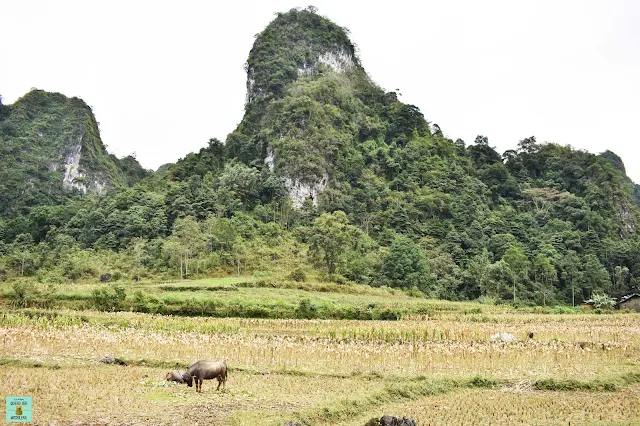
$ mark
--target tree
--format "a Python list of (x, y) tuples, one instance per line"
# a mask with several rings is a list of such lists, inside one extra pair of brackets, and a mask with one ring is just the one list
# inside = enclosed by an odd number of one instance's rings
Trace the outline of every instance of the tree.
[(143, 264), (145, 256), (145, 250), (147, 241), (142, 238), (133, 238), (130, 243), (128, 247), (128, 251), (129, 259), (131, 267), (130, 271), (134, 278), (138, 277), (142, 274), (143, 268)]
[(493, 255), (494, 260), (498, 260), (502, 258), (508, 249), (512, 246), (517, 244), (517, 240), (515, 236), (511, 234), (494, 234), (490, 239), (488, 243), (488, 249)]
[(245, 240), (242, 237), (238, 236), (235, 240), (233, 244), (233, 254), (237, 269), (237, 276), (240, 277), (241, 272), (242, 268), (243, 260), (246, 256), (247, 252)]
[(513, 286), (513, 301), (516, 302), (516, 282), (522, 282), (528, 275), (528, 271), (530, 267), (530, 262), (520, 246), (516, 245), (512, 245), (507, 250), (502, 258), (507, 264), (512, 274)]
[(585, 297), (584, 290), (587, 290), (586, 297), (591, 297), (593, 293), (608, 292), (610, 284), (609, 275), (595, 254), (588, 254), (584, 257), (583, 264), (583, 272), (582, 276), (583, 280), (583, 297)]
[(628, 290), (628, 282), (630, 278), (629, 268), (621, 266), (615, 266), (613, 275), (612, 279), (613, 283), (613, 296), (618, 297), (622, 296), (626, 294)]
[(177, 256), (179, 260), (180, 276), (182, 278), (189, 275), (189, 265), (191, 260), (204, 250), (206, 246), (205, 240), (196, 221), (191, 217), (177, 219), (174, 224), (172, 235), (167, 241), (166, 248), (169, 252), (170, 256)]
[(514, 281), (513, 277), (513, 273), (508, 264), (503, 259), (489, 265), (487, 269), (488, 277), (487, 285), (484, 296), (499, 297), (503, 299), (507, 299), (509, 292), (509, 281)]
[(489, 146), (488, 138), (484, 136), (478, 135), (475, 140), (475, 144), (470, 146), (467, 148), (473, 161), (473, 164), (478, 170), (484, 167), (495, 163), (502, 162), (502, 158), (498, 152), (493, 147)]
[(394, 240), (389, 251), (383, 260), (381, 272), (382, 282), (390, 287), (409, 288), (416, 287), (422, 291), (429, 291), (428, 285), (430, 281), (429, 272), (429, 267), (427, 263), (423, 252), (418, 245), (408, 238), (404, 236), (398, 236)]
[(33, 238), (31, 234), (20, 234), (10, 246), (11, 257), (14, 268), (19, 270), (21, 276), (24, 276), (25, 271), (29, 271), (34, 262), (33, 243)]
[(217, 250), (227, 253), (232, 250), (235, 241), (239, 235), (239, 230), (238, 230), (235, 222), (227, 218), (220, 218), (210, 214), (201, 224), (203, 229), (203, 233), (208, 245), (210, 254)]
[(575, 306), (575, 294), (576, 286), (581, 278), (582, 274), (579, 268), (580, 264), (580, 260), (577, 254), (574, 250), (569, 250), (561, 262), (560, 265), (562, 269), (562, 277), (565, 282), (571, 288), (571, 292), (572, 306), (576, 307)]
[(347, 217), (345, 213), (341, 211), (337, 211), (333, 213), (324, 213), (314, 221), (310, 236), (310, 251), (313, 258), (317, 261), (325, 266), (330, 279), (336, 271), (341, 259), (347, 248), (351, 245), (358, 233), (358, 229), (354, 226), (350, 225)]
[(485, 248), (482, 253), (473, 257), (468, 263), (465, 276), (468, 277), (467, 282), (471, 282), (477, 286), (477, 292), (479, 295), (486, 296), (490, 295), (495, 296), (496, 292), (492, 291), (491, 280), (489, 274), (489, 267), (491, 264), (490, 255)]
[(542, 285), (541, 291), (543, 299), (543, 305), (546, 306), (546, 301), (547, 297), (553, 295), (553, 285), (557, 280), (557, 273), (551, 261), (543, 254), (539, 253), (535, 258), (533, 263), (534, 277), (535, 281)]

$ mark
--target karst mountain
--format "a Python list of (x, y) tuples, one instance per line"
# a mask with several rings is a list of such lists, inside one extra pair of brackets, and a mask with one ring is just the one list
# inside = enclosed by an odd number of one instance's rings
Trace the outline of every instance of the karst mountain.
[[(224, 142), (213, 138), (201, 149), (153, 173), (146, 171), (132, 158), (117, 159), (104, 148), (92, 110), (81, 100), (35, 89), (11, 105), (0, 105), (0, 239), (8, 247), (21, 235), (35, 245), (68, 235), (65, 243), (83, 250), (125, 250), (136, 239), (147, 241), (147, 270), (167, 270), (174, 261), (162, 252), (162, 242), (171, 240), (185, 217), (202, 224), (210, 217), (235, 223), (237, 227), (206, 238), (202, 251), (231, 250), (236, 241), (257, 241), (256, 230), (268, 223), (274, 234), (314, 247), (309, 232), (322, 214), (344, 212), (344, 222), (360, 233), (336, 261), (336, 273), (347, 280), (376, 285), (404, 286), (400, 277), (409, 277), (406, 285), (438, 298), (467, 299), (485, 295), (508, 300), (516, 289), (520, 298), (538, 303), (552, 299), (565, 302), (575, 298), (576, 285), (582, 298), (598, 290), (620, 295), (638, 288), (640, 281), (640, 244), (635, 189), (620, 158), (609, 150), (600, 155), (523, 135), (508, 152), (498, 153), (485, 135), (468, 142), (450, 136), (456, 129), (442, 129), (415, 106), (400, 102), (396, 92), (383, 90), (367, 72), (347, 31), (310, 7), (278, 14), (256, 37), (246, 63), (247, 80), (244, 118)], [(233, 255), (220, 257), (221, 267), (234, 265)]]

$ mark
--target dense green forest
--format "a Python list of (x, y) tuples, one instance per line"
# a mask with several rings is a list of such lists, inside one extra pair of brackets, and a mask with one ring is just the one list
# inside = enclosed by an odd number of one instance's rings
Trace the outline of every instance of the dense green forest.
[[(406, 289), (433, 297), (455, 300), (483, 298), (541, 305), (578, 303), (598, 292), (619, 296), (640, 288), (640, 244), (636, 187), (626, 175), (621, 158), (609, 151), (599, 155), (551, 143), (541, 143), (527, 134), (507, 152), (497, 153), (486, 136), (478, 136), (473, 143), (448, 138), (437, 124), (428, 122), (417, 107), (400, 102), (396, 94), (379, 88), (364, 71), (346, 31), (309, 8), (280, 14), (257, 37), (247, 63), (248, 93), (244, 119), (224, 143), (212, 138), (206, 147), (154, 173), (146, 172), (132, 157), (120, 160), (105, 153), (91, 110), (82, 101), (40, 91), (32, 91), (12, 105), (0, 107), (0, 280), (31, 280), (55, 286), (69, 281), (98, 280), (104, 273), (121, 280), (242, 274), (281, 274), (298, 281), (311, 274), (336, 283), (353, 282)], [(80, 191), (64, 189), (62, 171), (48, 164), (66, 155), (57, 141), (70, 141), (80, 129), (84, 138), (82, 162), (86, 176), (109, 176), (101, 190)], [(298, 205), (291, 195), (293, 183), (318, 189), (316, 197)]]

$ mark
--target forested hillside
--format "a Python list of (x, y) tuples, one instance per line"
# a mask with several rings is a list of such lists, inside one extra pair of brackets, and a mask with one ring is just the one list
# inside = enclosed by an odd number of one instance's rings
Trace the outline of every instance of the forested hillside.
[(58, 93), (50, 93), (34, 89), (10, 106), (0, 104), (0, 217), (15, 217), (28, 214), (31, 208), (41, 205), (59, 205), (71, 196), (89, 192), (98, 192), (114, 187), (131, 185), (148, 174), (133, 158), (129, 157), (121, 160), (108, 154), (100, 138), (98, 124), (90, 108), (80, 99), (67, 97)]
[[(212, 138), (207, 146), (148, 177), (133, 159), (118, 160), (100, 151), (99, 134), (86, 105), (67, 113), (77, 121), (59, 121), (56, 115), (82, 101), (75, 99), (61, 101), (59, 95), (35, 91), (0, 112), (0, 270), (8, 271), (0, 279), (28, 278), (54, 284), (72, 280), (95, 280), (107, 272), (116, 278), (191, 277), (231, 273), (280, 274), (296, 281), (313, 274), (340, 283), (348, 281), (403, 289), (451, 300), (484, 298), (534, 304), (577, 303), (597, 292), (618, 296), (640, 288), (640, 243), (633, 183), (626, 177), (623, 162), (611, 151), (598, 155), (551, 143), (541, 143), (527, 134), (507, 152), (497, 153), (485, 135), (468, 142), (450, 139), (437, 124), (428, 122), (417, 107), (400, 102), (395, 92), (385, 92), (367, 75), (345, 30), (309, 8), (279, 14), (256, 38), (247, 62), (247, 96), (244, 119), (224, 143)], [(112, 184), (113, 189), (72, 198), (45, 182), (62, 179), (63, 166), (55, 168), (82, 133), (82, 166), (92, 171), (84, 176), (88, 187)], [(47, 142), (48, 134), (55, 134), (71, 144)], [(33, 158), (27, 163), (18, 162), (18, 158)]]

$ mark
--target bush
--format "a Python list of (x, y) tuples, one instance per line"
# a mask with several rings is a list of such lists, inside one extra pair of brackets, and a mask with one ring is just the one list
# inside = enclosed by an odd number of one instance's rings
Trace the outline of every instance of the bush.
[(411, 296), (412, 297), (417, 297), (419, 298), (424, 297), (424, 293), (419, 290), (417, 286), (414, 286), (412, 287), (406, 291), (407, 295)]
[(164, 303), (153, 296), (146, 295), (145, 293), (139, 290), (134, 293), (133, 300), (133, 307), (136, 312), (153, 313), (164, 313)]
[(60, 284), (66, 280), (63, 276), (59, 275), (52, 271), (47, 271), (41, 268), (37, 273), (37, 277), (39, 282), (46, 284)]
[(126, 296), (126, 292), (124, 288), (120, 286), (115, 286), (112, 290), (107, 288), (97, 289), (92, 292), (91, 301), (94, 308), (105, 311), (117, 311), (122, 310)]
[(382, 320), (393, 321), (400, 320), (402, 316), (402, 312), (398, 310), (388, 309), (390, 308), (383, 308), (385, 309), (374, 310), (372, 315), (374, 320)]
[(39, 308), (47, 309), (52, 308), (57, 297), (56, 293), (56, 289), (54, 284), (49, 284), (46, 286), (46, 290), (42, 291), (36, 290), (33, 299), (32, 304)]
[(305, 282), (307, 278), (305, 272), (300, 268), (296, 268), (286, 277), (289, 279), (298, 282)]
[(11, 305), (14, 307), (26, 308), (34, 297), (37, 295), (37, 291), (33, 283), (25, 281), (17, 281), (12, 286), (12, 292), (10, 293)]
[(338, 284), (345, 284), (348, 282), (347, 278), (339, 274), (334, 274), (333, 277), (333, 281), (337, 283)]
[(593, 294), (591, 299), (587, 303), (593, 304), (595, 308), (604, 309), (612, 309), (615, 304), (615, 299), (611, 298), (606, 294)]
[(471, 387), (482, 388), (492, 388), (496, 386), (497, 386), (498, 382), (494, 380), (490, 379), (480, 376), (476, 376), (471, 379), (470, 384)]
[(315, 318), (317, 313), (317, 307), (311, 303), (310, 299), (306, 298), (299, 301), (299, 305), (296, 310), (296, 318), (307, 319)]
[(493, 297), (483, 295), (478, 298), (478, 302), (481, 304), (488, 305), (496, 305), (497, 303), (497, 299)]

